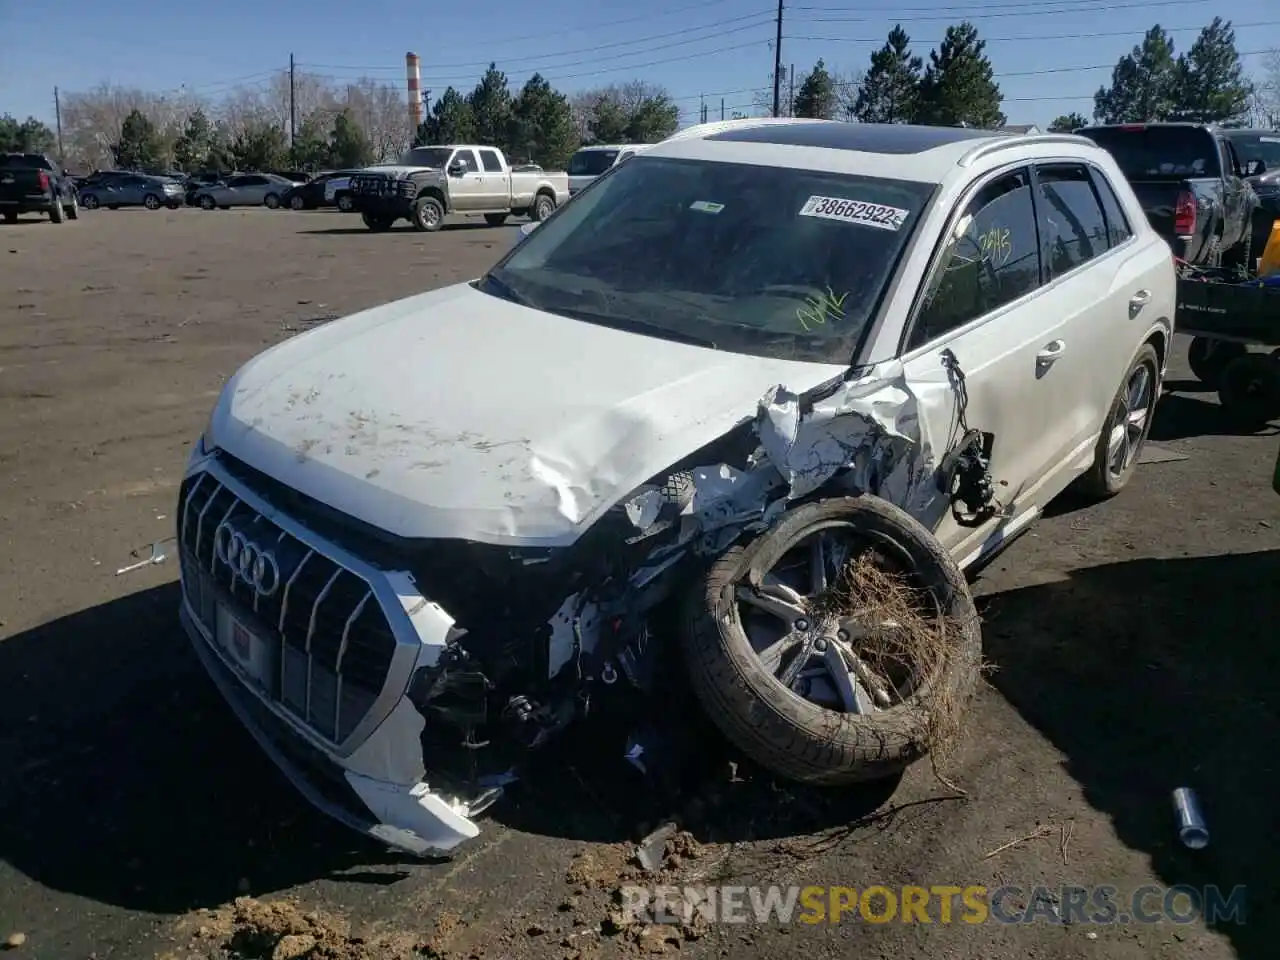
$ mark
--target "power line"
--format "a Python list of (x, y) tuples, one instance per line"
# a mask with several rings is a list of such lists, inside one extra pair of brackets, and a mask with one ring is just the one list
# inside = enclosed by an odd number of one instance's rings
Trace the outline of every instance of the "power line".
[[(1047, 40), (1092, 39), (1115, 37), (1135, 37), (1135, 30), (1122, 31), (1095, 33), (1078, 33), (1047, 35), (1031, 35), (1007, 37), (979, 37), (986, 42), (1018, 42)], [(865, 43), (881, 45), (885, 43), (885, 37), (873, 38), (827, 37), (813, 36), (791, 36), (786, 39), (828, 43)], [(1280, 25), (1280, 21), (1260, 21), (1257, 22), (1234, 24), (1232, 28), (1243, 28), (1266, 27)], [(1203, 25), (1185, 27), (1163, 28), (1166, 33), (1176, 33), (1197, 32), (1203, 29)], [(943, 42), (943, 37), (929, 40), (912, 38), (912, 44), (934, 44)]]
[[(1209, 0), (1141, 0), (1125, 3), (1103, 3), (1096, 0), (1087, 0), (1083, 3), (1064, 5), (1065, 0), (1048, 0), (1040, 4), (1024, 4), (1021, 8), (988, 13), (989, 8), (968, 15), (954, 14), (945, 14), (938, 16), (917, 16), (901, 19), (902, 23), (964, 19), (975, 21), (1003, 17), (1024, 17), (1033, 11), (1037, 17), (1094, 12), (1110, 12), (1118, 10), (1187, 5), (1202, 5)], [(799, 21), (807, 23), (855, 23), (878, 22), (884, 18), (858, 17), (807, 17)], [(830, 9), (826, 8), (792, 8), (797, 9)], [(1046, 6), (1055, 8), (1046, 10)]]
[[(616, 42), (525, 57), (517, 57), (503, 62), (507, 64), (552, 58), (640, 44), (684, 36), (693, 31), (715, 30), (711, 36), (687, 39), (682, 43), (688, 43), (725, 36), (774, 21), (772, 11), (766, 10), (708, 24)], [(300, 63), (299, 66), (325, 70), (350, 71), (379, 71), (402, 69), (385, 65), (371, 66)], [(486, 68), (493, 58), (477, 61), (433, 64), (433, 68), (444, 69)], [(595, 58), (588, 62), (599, 62), (630, 54), (621, 53), (601, 58)], [(750, 20), (756, 22), (726, 30), (727, 25)], [(653, 49), (665, 48), (680, 45), (679, 43), (664, 43)]]

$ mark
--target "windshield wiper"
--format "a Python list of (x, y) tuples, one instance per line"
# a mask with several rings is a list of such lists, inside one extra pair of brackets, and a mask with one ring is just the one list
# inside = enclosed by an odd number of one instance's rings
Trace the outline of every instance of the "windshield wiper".
[(654, 324), (576, 308), (558, 308), (554, 311), (570, 317), (612, 328), (715, 350), (719, 348), (713, 340)]
[(484, 287), (492, 286), (493, 290), (484, 291), (521, 306), (530, 306), (529, 301), (518, 293), (510, 284), (491, 273), (486, 273), (481, 282)]

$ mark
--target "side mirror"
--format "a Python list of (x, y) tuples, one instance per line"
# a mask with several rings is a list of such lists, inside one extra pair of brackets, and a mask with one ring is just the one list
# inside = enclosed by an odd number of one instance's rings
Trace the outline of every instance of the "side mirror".
[(467, 168), (464, 163), (455, 161), (448, 166), (447, 171), (449, 175), (456, 177), (462, 176), (467, 172)]

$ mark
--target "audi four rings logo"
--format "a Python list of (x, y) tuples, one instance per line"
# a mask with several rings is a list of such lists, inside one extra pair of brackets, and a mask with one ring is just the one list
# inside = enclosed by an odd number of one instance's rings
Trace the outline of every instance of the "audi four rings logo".
[(230, 567), (235, 575), (251, 586), (260, 597), (271, 597), (280, 586), (280, 571), (274, 555), (249, 539), (227, 521), (222, 521), (214, 533), (214, 548), (216, 557)]

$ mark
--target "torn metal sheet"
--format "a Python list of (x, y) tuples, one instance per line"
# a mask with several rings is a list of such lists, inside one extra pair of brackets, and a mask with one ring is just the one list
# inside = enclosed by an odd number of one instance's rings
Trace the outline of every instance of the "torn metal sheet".
[(760, 400), (756, 431), (770, 463), (780, 472), (788, 485), (787, 500), (809, 496), (842, 471), (849, 471), (848, 482), (860, 490), (876, 494), (919, 516), (930, 513), (940, 498), (932, 480), (941, 452), (930, 432), (929, 422), (940, 422), (925, 413), (920, 397), (907, 384), (901, 362), (892, 361), (874, 366), (864, 377), (848, 382), (801, 414), (800, 396), (779, 384)]
[(120, 568), (116, 572), (117, 576), (150, 566), (165, 562), (170, 556), (177, 543), (176, 537), (172, 537), (152, 543), (148, 546), (131, 551), (130, 556), (138, 559), (133, 563)]

